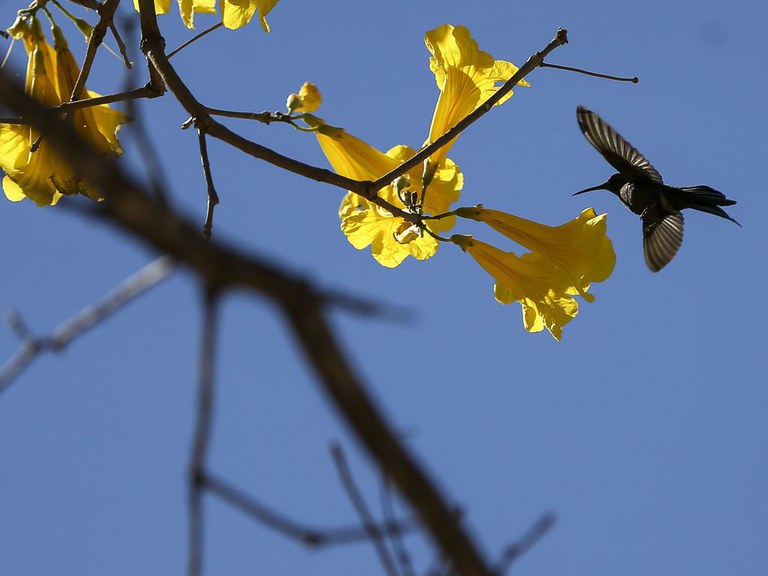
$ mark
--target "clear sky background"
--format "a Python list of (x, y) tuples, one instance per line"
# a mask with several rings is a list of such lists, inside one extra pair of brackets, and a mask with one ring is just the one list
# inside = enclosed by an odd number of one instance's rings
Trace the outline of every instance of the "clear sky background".
[[(549, 224), (563, 224), (589, 205), (609, 214), (608, 225), (618, 258), (612, 278), (591, 288), (597, 302), (584, 304), (559, 343), (548, 334), (523, 331), (519, 304), (504, 307), (493, 300), (492, 279), (467, 255), (447, 244), (427, 263), (409, 260), (396, 270), (382, 269), (366, 251), (354, 250), (339, 230), (337, 212), (343, 191), (305, 180), (212, 142), (211, 158), (222, 203), (216, 213), (214, 233), (332, 287), (411, 308), (411, 323), (371, 321), (336, 312), (333, 319), (356, 366), (404, 437), (465, 515), (484, 550), (493, 558), (546, 510), (558, 515), (554, 529), (514, 567), (519, 575), (639, 575), (762, 576), (768, 572), (768, 362), (765, 349), (768, 187), (765, 178), (767, 7), (761, 0), (709, 1), (551, 2), (282, 2), (269, 17), (273, 32), (264, 34), (256, 22), (237, 32), (218, 31), (173, 59), (198, 98), (212, 107), (257, 111), (283, 109), (285, 97), (310, 79), (325, 96), (319, 115), (383, 150), (400, 143), (419, 147), (426, 137), (437, 94), (423, 33), (445, 22), (467, 26), (484, 51), (520, 65), (564, 26), (571, 42), (552, 55), (551, 62), (641, 77), (636, 86), (551, 70), (535, 70), (531, 84), (462, 135), (450, 154), (466, 175), (461, 205), (480, 203)], [(199, 291), (191, 275), (182, 271), (57, 356), (40, 358), (0, 399), (0, 573), (14, 576), (49, 574), (183, 574), (186, 554), (186, 465), (191, 437), (201, 314)], [(377, 476), (324, 399), (276, 313), (251, 296), (231, 295), (225, 300), (217, 378), (216, 419), (210, 466), (214, 472), (294, 518), (322, 528), (358, 521), (339, 483), (327, 446), (340, 439), (372, 504), (378, 509)], [(0, 201), (1, 309), (18, 309), (34, 330), (44, 334), (158, 255), (112, 229), (67, 211)], [(657, 275), (647, 271), (642, 257), (640, 221), (606, 191), (573, 198), (572, 192), (604, 181), (613, 171), (580, 134), (574, 115), (578, 103), (597, 111), (639, 149), (671, 185), (708, 184), (738, 201), (729, 211), (744, 227), (701, 213), (686, 213), (686, 239), (674, 262)], [(285, 540), (212, 497), (207, 499), (206, 574), (376, 574), (382, 570), (368, 544), (313, 552)], [(176, 204), (202, 223), (205, 193), (195, 134), (178, 130), (186, 115), (170, 95), (141, 104)], [(232, 122), (245, 136), (315, 165), (328, 166), (313, 137), (280, 125)], [(102, 53), (89, 88), (107, 94), (125, 82), (118, 60)], [(189, 36), (175, 13), (160, 20), (170, 48)], [(432, 559), (419, 537), (407, 540), (422, 574)], [(0, 358), (10, 357), (20, 344), (9, 329), (0, 327)], [(0, 23), (7, 28), (20, 4), (1, 0)], [(147, 82), (140, 55), (135, 52), (134, 86)], [(481, 228), (462, 225), (455, 230), (502, 243)], [(23, 50), (17, 45), (10, 65), (22, 71)], [(72, 31), (69, 42), (79, 58), (84, 46)], [(127, 148), (135, 144), (128, 127), (121, 133)], [(215, 21), (199, 15), (198, 30)], [(135, 156), (126, 159), (143, 175)]]

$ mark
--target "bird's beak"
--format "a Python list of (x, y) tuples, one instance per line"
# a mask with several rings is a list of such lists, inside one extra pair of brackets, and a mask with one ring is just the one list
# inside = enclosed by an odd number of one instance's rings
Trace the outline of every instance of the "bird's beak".
[(573, 196), (597, 190), (605, 189), (605, 183), (600, 185), (588, 188), (577, 192), (573, 194)]

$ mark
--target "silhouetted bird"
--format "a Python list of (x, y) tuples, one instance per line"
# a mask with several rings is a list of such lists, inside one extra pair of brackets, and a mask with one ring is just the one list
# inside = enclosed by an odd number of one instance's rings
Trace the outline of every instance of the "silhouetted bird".
[(595, 113), (580, 105), (577, 109), (578, 123), (586, 138), (618, 172), (601, 185), (582, 190), (574, 195), (604, 188), (616, 195), (629, 210), (641, 216), (643, 225), (643, 247), (646, 264), (652, 271), (657, 272), (670, 262), (682, 244), (684, 219), (681, 210), (690, 208), (719, 216), (740, 224), (719, 207), (737, 203), (709, 186), (674, 187), (663, 184), (662, 177), (644, 156)]

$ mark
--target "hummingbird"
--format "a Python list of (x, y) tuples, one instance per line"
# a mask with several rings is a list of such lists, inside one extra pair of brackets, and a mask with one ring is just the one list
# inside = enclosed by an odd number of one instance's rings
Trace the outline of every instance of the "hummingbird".
[(740, 225), (719, 206), (732, 206), (737, 202), (729, 199), (722, 193), (706, 185), (678, 187), (664, 184), (659, 173), (644, 156), (598, 115), (585, 107), (577, 106), (577, 118), (579, 126), (588, 141), (618, 173), (614, 174), (603, 184), (579, 191), (575, 195), (601, 189), (614, 193), (628, 209), (641, 217), (643, 229), (643, 247), (645, 262), (651, 271), (658, 272), (672, 260), (682, 243), (684, 218), (681, 210), (690, 208), (719, 216)]

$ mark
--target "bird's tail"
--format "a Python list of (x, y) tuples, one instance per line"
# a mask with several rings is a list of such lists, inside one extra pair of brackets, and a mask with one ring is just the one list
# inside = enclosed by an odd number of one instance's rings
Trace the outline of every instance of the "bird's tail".
[(736, 204), (736, 201), (729, 199), (722, 193), (706, 185), (700, 185), (696, 186), (689, 186), (680, 188), (681, 193), (686, 202), (686, 207), (716, 215), (732, 221), (740, 226), (737, 221), (720, 208), (720, 206), (730, 206)]

